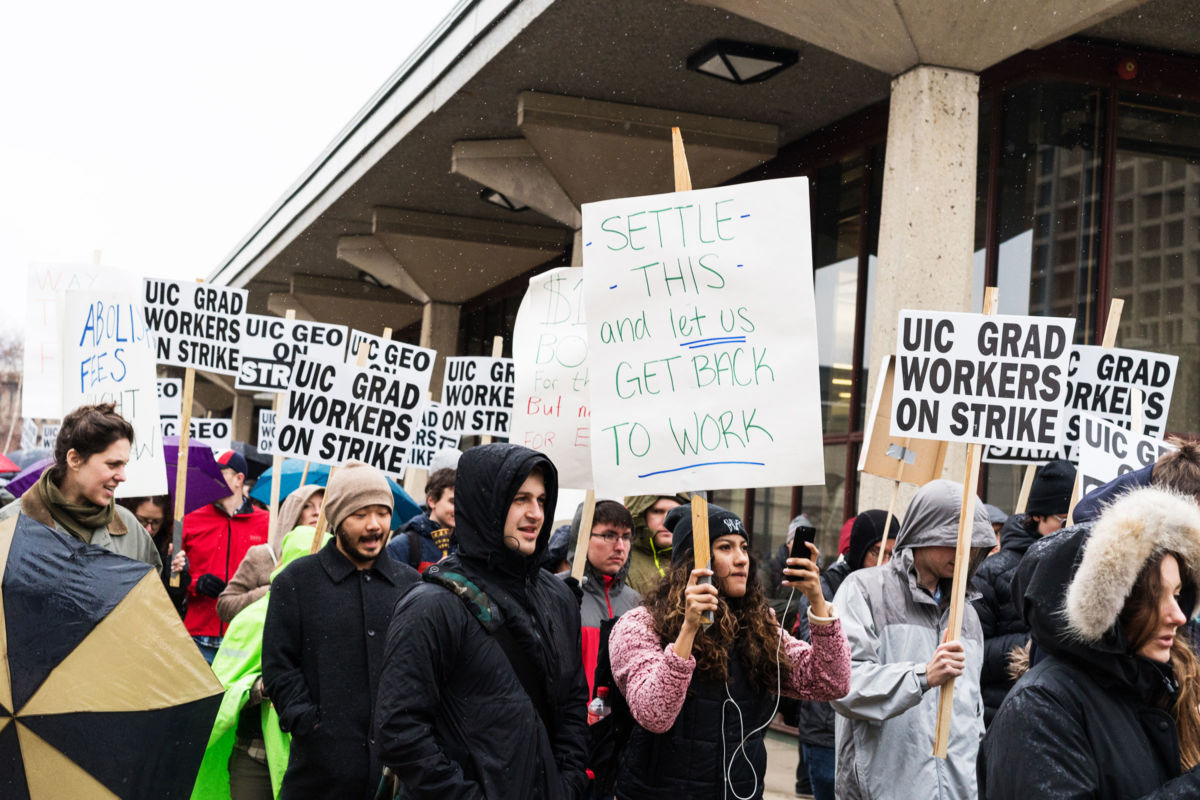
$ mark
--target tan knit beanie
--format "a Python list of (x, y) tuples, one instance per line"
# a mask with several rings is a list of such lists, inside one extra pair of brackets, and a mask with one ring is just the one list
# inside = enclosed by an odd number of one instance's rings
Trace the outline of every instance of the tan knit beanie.
[(393, 496), (386, 477), (377, 469), (361, 462), (351, 461), (335, 470), (326, 487), (324, 509), (330, 532), (336, 532), (342, 521), (357, 510), (374, 505), (386, 506), (390, 511), (393, 507)]

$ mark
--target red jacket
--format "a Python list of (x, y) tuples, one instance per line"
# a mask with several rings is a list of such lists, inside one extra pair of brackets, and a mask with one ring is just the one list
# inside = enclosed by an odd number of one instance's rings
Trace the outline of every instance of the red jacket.
[(191, 636), (223, 636), (226, 626), (219, 618), (216, 609), (216, 599), (195, 592), (195, 582), (202, 574), (211, 573), (227, 582), (235, 573), (250, 547), (268, 542), (269, 513), (256, 508), (247, 501), (231, 519), (218, 504), (209, 504), (186, 515), (183, 524), (183, 548), (187, 555), (191, 580), (188, 590), (188, 604), (185, 625)]

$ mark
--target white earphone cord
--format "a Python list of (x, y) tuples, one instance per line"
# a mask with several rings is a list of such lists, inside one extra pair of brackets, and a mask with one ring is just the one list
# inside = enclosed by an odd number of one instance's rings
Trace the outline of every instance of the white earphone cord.
[[(782, 684), (782, 667), (779, 657), (781, 652), (785, 621), (795, 593), (796, 588), (792, 587), (783, 613), (779, 621), (779, 634), (776, 653), (777, 671), (777, 685), (775, 705), (763, 724), (746, 735), (744, 728), (744, 717), (740, 708), (730, 693), (728, 681), (724, 682), (727, 698), (722, 704), (721, 727), (723, 782), (723, 797), (727, 798), (731, 791), (737, 800), (751, 800), (757, 793), (759, 778), (745, 750), (747, 740), (767, 728), (776, 716), (780, 703)], [(727, 704), (732, 704), (738, 715), (741, 740), (732, 757), (726, 763), (725, 728), (725, 713)], [(742, 796), (732, 787), (731, 773), (739, 752), (749, 768), (755, 782), (749, 795)]]

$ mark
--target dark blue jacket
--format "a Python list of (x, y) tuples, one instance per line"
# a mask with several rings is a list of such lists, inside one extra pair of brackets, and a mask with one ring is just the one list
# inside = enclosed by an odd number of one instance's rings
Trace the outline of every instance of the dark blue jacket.
[[(411, 518), (394, 533), (387, 547), (388, 554), (393, 560), (407, 564), (415, 569), (420, 569), (420, 563), (435, 563), (443, 559), (443, 554), (432, 538), (432, 533), (440, 527), (424, 512)], [(416, 534), (420, 541), (420, 558), (410, 557), (410, 531)], [(451, 553), (455, 552), (456, 546), (452, 540), (449, 551)]]

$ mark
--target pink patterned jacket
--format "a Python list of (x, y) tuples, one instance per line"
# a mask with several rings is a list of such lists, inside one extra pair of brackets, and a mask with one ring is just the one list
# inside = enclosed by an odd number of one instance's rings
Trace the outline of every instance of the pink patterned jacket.
[[(612, 632), (609, 647), (614, 678), (638, 724), (652, 733), (664, 733), (670, 729), (683, 705), (696, 663), (694, 655), (685, 660), (674, 653), (673, 642), (663, 646), (653, 628), (650, 612), (643, 606), (623, 614)], [(782, 675), (782, 695), (806, 700), (827, 701), (840, 698), (849, 692), (851, 666), (849, 646), (842, 632), (840, 621), (835, 619), (832, 624), (811, 624), (812, 646), (783, 632), (783, 644), (793, 665), (791, 672)]]

